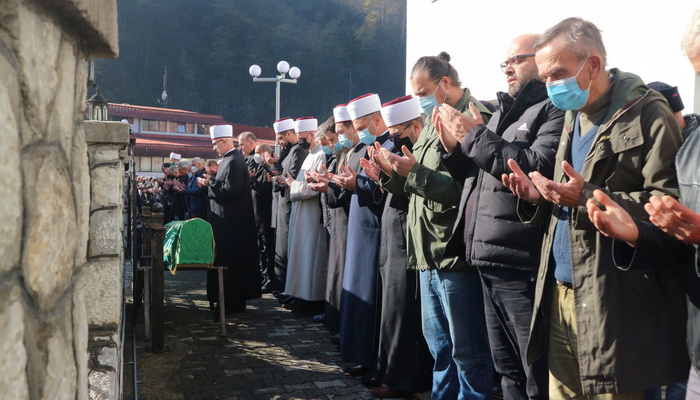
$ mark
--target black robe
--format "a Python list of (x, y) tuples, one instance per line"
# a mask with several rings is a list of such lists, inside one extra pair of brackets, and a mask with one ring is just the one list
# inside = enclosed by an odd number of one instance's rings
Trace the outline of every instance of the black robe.
[[(433, 360), (422, 332), (421, 308), (417, 270), (407, 270), (406, 223), (409, 197), (388, 193), (381, 219), (381, 236), (379, 258), (378, 299), (378, 333), (374, 339), (373, 359), (365, 382), (375, 386), (384, 386), (392, 389), (412, 393), (423, 392), (431, 389)], [(375, 193), (375, 199), (381, 199), (378, 187)], [(393, 148), (392, 152), (403, 156), (400, 150)]]
[[(330, 235), (328, 269), (326, 292), (326, 303), (324, 325), (328, 330), (335, 333), (340, 331), (340, 308), (345, 261), (348, 225), (348, 218), (352, 190), (345, 190), (330, 182), (327, 193), (328, 204), (331, 209), (332, 221)], [(366, 147), (363, 143), (359, 142), (350, 150), (349, 159), (341, 165), (350, 166), (355, 171), (360, 170), (360, 161), (366, 154)], [(339, 158), (346, 158), (345, 153)]]
[[(242, 305), (247, 300), (259, 298), (261, 294), (259, 264), (255, 223), (250, 190), (249, 176), (244, 157), (239, 150), (235, 149), (223, 156), (216, 176), (211, 178), (208, 191), (210, 209), (209, 214), (209, 221), (212, 226), (215, 243), (215, 266), (225, 266), (229, 267), (225, 277), (225, 299), (227, 306)], [(211, 282), (212, 274), (208, 274), (207, 292), (211, 302), (213, 293), (218, 293), (218, 287)]]

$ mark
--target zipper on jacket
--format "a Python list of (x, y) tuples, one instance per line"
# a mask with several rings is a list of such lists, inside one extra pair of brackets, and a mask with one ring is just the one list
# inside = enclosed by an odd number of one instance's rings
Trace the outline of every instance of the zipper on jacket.
[[(469, 227), (466, 227), (470, 230), (468, 232), (467, 243), (465, 243), (466, 249), (465, 253), (466, 261), (467, 265), (472, 265), (472, 245), (477, 217), (478, 213), (478, 206), (480, 198), (480, 190), (478, 190), (483, 179), (484, 172), (480, 167), (477, 175), (475, 184), (471, 190), (474, 191), (473, 196), (477, 196), (474, 199), (472, 214)], [(469, 202), (469, 196), (468, 194), (465, 206), (466, 207)]]

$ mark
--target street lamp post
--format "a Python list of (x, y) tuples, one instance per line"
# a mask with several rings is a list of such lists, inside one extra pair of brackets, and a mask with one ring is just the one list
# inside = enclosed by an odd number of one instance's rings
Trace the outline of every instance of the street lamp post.
[[(281, 83), (289, 83), (296, 84), (301, 74), (301, 70), (297, 67), (290, 67), (289, 63), (285, 61), (280, 61), (277, 65), (277, 69), (280, 74), (273, 78), (260, 78), (261, 70), (260, 66), (254, 64), (249, 69), (249, 73), (252, 77), (254, 82), (276, 82), (276, 91), (275, 120), (280, 120), (280, 91)], [(277, 140), (275, 140), (276, 144), (276, 152), (279, 156), (279, 144)], [(291, 79), (285, 77), (288, 72)]]

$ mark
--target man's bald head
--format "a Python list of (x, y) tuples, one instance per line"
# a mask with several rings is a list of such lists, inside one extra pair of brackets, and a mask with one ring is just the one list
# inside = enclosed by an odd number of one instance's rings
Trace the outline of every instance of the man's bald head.
[(517, 97), (525, 85), (533, 79), (538, 77), (538, 71), (534, 56), (535, 52), (534, 45), (541, 35), (529, 33), (516, 37), (510, 44), (506, 53), (506, 66), (503, 72), (507, 75), (508, 89), (508, 93), (513, 97)]

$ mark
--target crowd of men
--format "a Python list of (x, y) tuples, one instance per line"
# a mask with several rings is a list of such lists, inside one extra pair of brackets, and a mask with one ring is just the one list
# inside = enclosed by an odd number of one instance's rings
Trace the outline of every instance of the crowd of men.
[[(344, 372), (363, 379), (377, 397), (407, 397), (430, 390), (434, 399), (488, 399), (497, 391), (506, 399), (583, 398), (630, 399), (661, 398), (660, 387), (665, 387), (665, 399), (700, 398), (700, 268), (697, 260), (700, 237), (700, 116), (680, 114), (684, 107), (676, 88), (657, 81), (646, 86), (638, 75), (606, 67), (606, 52), (600, 32), (590, 21), (569, 17), (540, 34), (523, 34), (512, 41), (501, 66), (508, 84), (496, 94), (497, 104), (476, 100), (462, 83), (447, 54), (419, 58), (409, 76), (414, 94), (383, 103), (372, 92), (335, 107), (331, 118), (319, 125), (315, 117), (277, 120), (273, 126), (282, 149), (279, 154), (248, 132), (238, 135), (239, 150), (235, 149), (230, 125), (211, 127), (212, 146), (223, 159), (217, 169), (200, 161), (170, 166), (163, 187), (171, 218), (202, 217), (211, 222), (216, 243), (216, 264), (228, 266), (226, 310), (245, 311), (245, 301), (268, 291), (297, 315), (323, 321), (349, 365)], [(681, 46), (700, 74), (700, 9), (694, 16)]]

